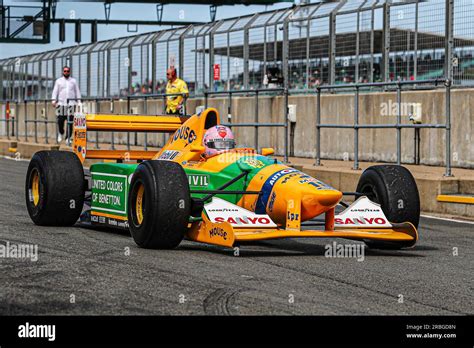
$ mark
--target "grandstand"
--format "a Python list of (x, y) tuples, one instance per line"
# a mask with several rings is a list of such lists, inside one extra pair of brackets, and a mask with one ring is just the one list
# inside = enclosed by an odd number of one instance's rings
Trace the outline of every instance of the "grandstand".
[[(159, 93), (165, 88), (165, 68), (171, 64), (178, 66), (180, 76), (187, 81), (191, 91), (198, 95), (205, 90), (254, 89), (277, 84), (302, 93), (321, 84), (332, 84), (402, 80), (417, 80), (445, 77), (451, 78), (455, 85), (474, 85), (474, 29), (471, 23), (474, 4), (466, 0), (455, 1), (451, 12), (446, 11), (446, 1), (390, 1), (362, 0), (358, 1), (335, 1), (297, 6), (202, 24), (191, 25), (105, 41), (74, 46), (38, 54), (1, 60), (1, 72), (0, 96), (4, 99), (20, 99), (49, 98), (54, 80), (59, 76), (61, 67), (66, 64), (71, 65), (85, 95), (92, 97), (104, 97)], [(213, 68), (217, 64), (220, 70), (219, 79), (214, 80)], [(446, 25), (446, 14), (452, 13), (453, 22), (451, 26)], [(452, 59), (445, 60), (448, 53)]]

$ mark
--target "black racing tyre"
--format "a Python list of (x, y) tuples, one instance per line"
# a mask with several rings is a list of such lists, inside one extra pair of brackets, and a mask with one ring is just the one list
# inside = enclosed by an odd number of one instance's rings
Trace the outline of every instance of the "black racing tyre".
[[(417, 228), (419, 223), (420, 213), (420, 202), (418, 190), (415, 180), (410, 172), (404, 167), (396, 165), (378, 165), (367, 168), (363, 173), (359, 180), (356, 191), (365, 195), (372, 201), (381, 205), (382, 210), (390, 222), (395, 223), (409, 222)], [(364, 242), (370, 249), (383, 249), (394, 250), (412, 246), (411, 242), (406, 245), (402, 243), (379, 241), (370, 241), (368, 240)]]
[(27, 172), (25, 186), (25, 196), (27, 209), (30, 217), (35, 224), (45, 226), (71, 226), (75, 224), (81, 214), (84, 202), (85, 189), (86, 185), (82, 164), (78, 158), (74, 153), (67, 151), (38, 151), (33, 157), (30, 162)]
[(410, 172), (404, 167), (396, 165), (378, 165), (367, 168), (360, 177), (357, 187), (357, 192), (364, 194), (372, 201), (381, 205), (382, 210), (390, 222), (397, 223), (409, 222), (418, 227), (420, 215), (420, 202), (418, 190), (415, 180)]
[(134, 172), (130, 186), (128, 201), (128, 219), (130, 232), (137, 245), (144, 248), (161, 249), (172, 249), (178, 246), (186, 234), (190, 213), (190, 195), (188, 179), (184, 170), (179, 163), (161, 160), (153, 160), (141, 163)]

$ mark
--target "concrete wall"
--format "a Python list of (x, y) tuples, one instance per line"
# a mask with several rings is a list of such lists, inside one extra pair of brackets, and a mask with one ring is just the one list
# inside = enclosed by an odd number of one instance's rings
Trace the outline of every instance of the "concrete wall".
[[(452, 123), (452, 163), (454, 167), (474, 168), (474, 144), (473, 140), (474, 126), (474, 89), (454, 89), (452, 93), (451, 107)], [(297, 114), (294, 142), (294, 155), (302, 157), (315, 157), (316, 129), (316, 96), (299, 95), (289, 97), (290, 104), (296, 104)], [(359, 159), (364, 161), (396, 162), (396, 129), (360, 129)], [(324, 159), (354, 159), (354, 132), (350, 129), (321, 129), (321, 154)], [(359, 107), (360, 111), (359, 122), (363, 124), (392, 124), (396, 122), (396, 116), (382, 116), (383, 106), (394, 105), (396, 101), (396, 93), (371, 93), (360, 95)], [(423, 123), (445, 123), (445, 106), (444, 89), (433, 91), (403, 92), (402, 103), (421, 103)], [(354, 98), (353, 94), (324, 94), (322, 98), (322, 123), (353, 124)], [(445, 165), (445, 131), (441, 129), (421, 129), (421, 163), (431, 165)], [(260, 97), (259, 102), (259, 122), (284, 122), (284, 97)], [(255, 97), (241, 97), (233, 99), (232, 123), (255, 122)], [(284, 128), (259, 128), (258, 133), (259, 147), (274, 147), (277, 154), (284, 154)], [(403, 129), (402, 134), (402, 163), (413, 163), (414, 129)], [(234, 130), (239, 146), (254, 146), (255, 127), (236, 128)], [(219, 109), (222, 122), (227, 122), (227, 98), (209, 98), (209, 106)], [(148, 145), (161, 146), (167, 140), (167, 135), (159, 134), (148, 134)], [(160, 114), (163, 106), (162, 101), (148, 101), (147, 110), (149, 114)], [(24, 104), (19, 104), (15, 114), (20, 116), (19, 128), (22, 141), (25, 130), (24, 120)], [(114, 113), (126, 113), (126, 100), (114, 103)], [(196, 106), (204, 104), (202, 99), (193, 99), (188, 101), (188, 112), (195, 110)], [(127, 143), (127, 133), (115, 133), (115, 143)], [(132, 101), (130, 106), (138, 108), (138, 114), (144, 111), (144, 101)], [(110, 142), (111, 133), (102, 133), (99, 137), (99, 142)], [(110, 102), (102, 102), (99, 112), (110, 112)], [(55, 124), (49, 124), (48, 129), (51, 142), (54, 142)], [(28, 119), (34, 119), (34, 108), (30, 105), (27, 110)], [(39, 138), (44, 136), (45, 124), (38, 124)], [(32, 141), (34, 134), (34, 124), (29, 124), (28, 135)], [(54, 120), (54, 110), (48, 106), (48, 120)], [(144, 134), (138, 134), (138, 144), (144, 144)], [(37, 116), (41, 120), (40, 109), (45, 105), (38, 105)], [(0, 126), (0, 135), (4, 135), (4, 121)], [(409, 123), (408, 117), (404, 114), (402, 123)], [(135, 144), (135, 135), (130, 134), (131, 143)], [(91, 134), (89, 139), (95, 141), (95, 135)]]

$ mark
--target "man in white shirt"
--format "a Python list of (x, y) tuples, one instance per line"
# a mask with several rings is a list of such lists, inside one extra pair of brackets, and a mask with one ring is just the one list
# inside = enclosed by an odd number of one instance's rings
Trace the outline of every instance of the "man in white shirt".
[(68, 131), (66, 135), (66, 139), (70, 138), (72, 135), (74, 112), (74, 107), (79, 100), (80, 102), (81, 94), (76, 79), (70, 77), (71, 71), (70, 67), (64, 65), (63, 70), (63, 77), (56, 79), (52, 95), (52, 103), (56, 110), (59, 134), (58, 135), (58, 142), (62, 141), (64, 133), (64, 124), (67, 118), (68, 120)]

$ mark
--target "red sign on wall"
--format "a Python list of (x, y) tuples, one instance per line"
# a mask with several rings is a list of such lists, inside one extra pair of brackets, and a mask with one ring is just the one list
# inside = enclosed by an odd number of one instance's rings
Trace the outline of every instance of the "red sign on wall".
[(220, 80), (220, 65), (218, 64), (214, 64), (213, 68), (214, 74), (214, 81)]

